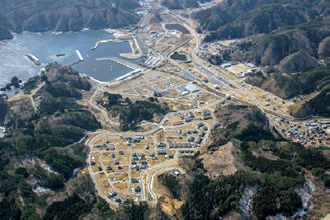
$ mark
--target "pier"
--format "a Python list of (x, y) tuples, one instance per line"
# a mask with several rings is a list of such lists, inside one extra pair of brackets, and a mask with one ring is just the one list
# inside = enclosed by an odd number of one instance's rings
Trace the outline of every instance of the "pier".
[(79, 58), (79, 61), (83, 61), (84, 60), (79, 50), (75, 50)]

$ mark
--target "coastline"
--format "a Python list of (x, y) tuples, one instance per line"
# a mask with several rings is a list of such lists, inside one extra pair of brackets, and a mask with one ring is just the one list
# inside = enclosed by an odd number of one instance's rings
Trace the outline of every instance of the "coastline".
[[(140, 46), (137, 41), (131, 34), (115, 29), (101, 29), (95, 31), (104, 31), (111, 34), (111, 36), (107, 35), (99, 35), (99, 39), (94, 39), (98, 37), (96, 36), (91, 38), (95, 43), (94, 47), (103, 46), (98, 44), (111, 41), (118, 42), (123, 42), (128, 41), (132, 52), (126, 53), (115, 53), (112, 55), (120, 59), (120, 57), (127, 58), (132, 58), (137, 59), (141, 57), (140, 54), (137, 57), (134, 51), (141, 51)], [(32, 35), (27, 38), (31, 38), (35, 39), (34, 36), (38, 37), (37, 38), (45, 33), (48, 35), (57, 35), (74, 33), (76, 32), (66, 32), (50, 30), (43, 32), (36, 32), (24, 31), (21, 33), (13, 33), (14, 38), (7, 40), (2, 40), (1, 48), (9, 48), (1, 50), (7, 53), (7, 52), (16, 51), (15, 49), (22, 39), (26, 38), (18, 35), (25, 34)], [(29, 71), (29, 75), (19, 74), (23, 72), (21, 71), (17, 73), (11, 68), (3, 79), (3, 86), (10, 82), (10, 77), (16, 75), (17, 77), (25, 82), (29, 79), (35, 76), (40, 75), (42, 68), (35, 67), (35, 65), (31, 66), (29, 65), (31, 64), (20, 61), (24, 59), (20, 58), (19, 61), (19, 64), (23, 64), (30, 68), (25, 70)], [(61, 62), (62, 65), (73, 65), (84, 59), (85, 52), (81, 51), (79, 47), (75, 46), (73, 50), (75, 52), (76, 49), (80, 50), (82, 56), (74, 59), (73, 61), (69, 59), (68, 61)], [(44, 56), (37, 53), (33, 50), (33, 46), (23, 53), (34, 53), (39, 58), (44, 61), (41, 67), (44, 67), (47, 63), (58, 62), (55, 58), (50, 61), (49, 59), (45, 62)], [(0, 92), (0, 94), (7, 94), (11, 95), (16, 93), (18, 91), (9, 90)], [(133, 70), (118, 77), (112, 80), (117, 80), (119, 77), (129, 75), (137, 69), (134, 66)], [(15, 43), (11, 42), (18, 38), (20, 41)], [(84, 73), (89, 72), (88, 70), (80, 70)], [(80, 31), (83, 32), (88, 31), (88, 29), (84, 29)], [(134, 41), (137, 48), (133, 48)], [(102, 82), (95, 79), (95, 82), (101, 83)], [(105, 57), (104, 54), (99, 57)], [(83, 46), (86, 47), (87, 43)], [(16, 47), (12, 47), (13, 44)], [(129, 56), (134, 56), (132, 57), (126, 57)], [(25, 42), (25, 40), (21, 42)], [(34, 74), (30, 73), (34, 72)], [(91, 49), (91, 47), (88, 48)]]

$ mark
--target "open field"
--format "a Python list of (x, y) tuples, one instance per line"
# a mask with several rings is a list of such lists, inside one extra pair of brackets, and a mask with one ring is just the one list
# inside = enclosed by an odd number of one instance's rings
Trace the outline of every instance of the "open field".
[[(117, 144), (116, 146), (117, 150), (130, 150), (131, 148), (131, 146), (127, 146), (126, 144)], [(126, 153), (125, 151), (124, 153)]]
[(127, 182), (114, 182), (116, 183), (112, 183), (113, 187), (120, 192), (127, 192), (127, 188), (128, 186)]
[[(112, 166), (113, 171), (116, 172), (128, 172), (129, 168), (130, 167), (125, 165), (123, 166), (124, 165), (120, 165), (118, 166)], [(120, 169), (119, 170), (119, 166), (122, 168)]]
[(232, 67), (225, 68), (229, 71), (235, 74), (238, 74), (243, 73), (252, 68), (250, 68), (250, 67), (244, 64), (240, 63), (240, 64), (230, 66)]
[(134, 178), (138, 178), (141, 172), (142, 171), (131, 171), (131, 177)]
[(128, 180), (128, 174), (126, 173), (111, 173), (113, 174), (109, 174), (108, 177), (109, 177), (111, 181), (117, 181)]

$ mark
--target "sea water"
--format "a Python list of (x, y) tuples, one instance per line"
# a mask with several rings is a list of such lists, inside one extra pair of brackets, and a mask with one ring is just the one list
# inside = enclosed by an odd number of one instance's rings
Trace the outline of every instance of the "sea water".
[[(31, 77), (39, 74), (41, 69), (45, 67), (48, 63), (55, 62), (65, 65), (79, 59), (75, 50), (79, 50), (84, 60), (72, 66), (77, 70), (81, 73), (85, 73), (98, 80), (103, 81), (108, 81), (126, 74), (133, 70), (110, 60), (96, 61), (97, 58), (119, 57), (119, 53), (127, 53), (132, 51), (128, 42), (114, 42), (100, 43), (96, 50), (90, 50), (94, 46), (97, 40), (101, 40), (115, 38), (112, 34), (103, 30), (86, 30), (86, 31), (63, 33), (50, 32), (38, 33), (24, 32), (20, 34), (15, 34), (15, 39), (0, 41), (0, 88), (8, 83), (13, 76), (17, 76), (21, 80), (25, 81)], [(38, 67), (24, 55), (30, 53), (36, 56), (42, 64)], [(56, 57), (57, 54), (65, 54), (65, 56)]]

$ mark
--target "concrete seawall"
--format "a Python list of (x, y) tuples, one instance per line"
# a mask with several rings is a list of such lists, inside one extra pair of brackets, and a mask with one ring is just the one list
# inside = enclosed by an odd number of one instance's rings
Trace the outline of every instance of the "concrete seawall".
[(118, 63), (132, 69), (141, 69), (141, 66), (138, 65), (130, 62), (126, 60), (116, 57), (111, 57), (107, 58), (97, 58), (96, 60), (100, 61), (101, 60), (110, 60)]

